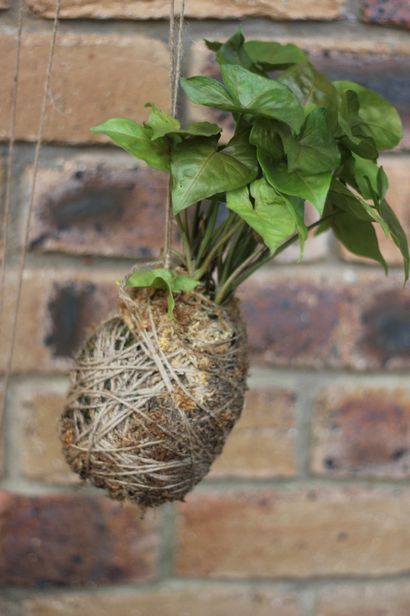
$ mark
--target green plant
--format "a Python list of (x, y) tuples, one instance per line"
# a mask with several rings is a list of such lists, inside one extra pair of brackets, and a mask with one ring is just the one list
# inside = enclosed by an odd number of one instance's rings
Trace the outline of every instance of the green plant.
[[(239, 31), (225, 43), (207, 42), (208, 48), (214, 51), (221, 68), (222, 82), (205, 76), (197, 76), (181, 80), (182, 87), (191, 102), (232, 113), (235, 123), (235, 132), (228, 145), (219, 145), (221, 128), (209, 122), (196, 122), (182, 129), (179, 121), (151, 104), (149, 117), (142, 126), (129, 119), (111, 119), (92, 130), (110, 136), (113, 142), (154, 168), (170, 173), (170, 192), (174, 216), (181, 236), (183, 253), (174, 252), (175, 264), (186, 272), (181, 285), (181, 276), (156, 276), (136, 272), (129, 281), (130, 286), (155, 286), (169, 289), (171, 309), (172, 295), (200, 283), (208, 295), (218, 303), (224, 303), (242, 282), (265, 263), (274, 258), (293, 242), (299, 240), (301, 251), (310, 230), (316, 227), (316, 234), (331, 228), (339, 241), (355, 254), (373, 259), (388, 269), (380, 251), (374, 225), (378, 223), (399, 248), (403, 257), (405, 280), (409, 277), (409, 252), (405, 233), (385, 198), (388, 182), (385, 171), (377, 165), (378, 152), (396, 147), (402, 136), (402, 125), (397, 111), (377, 93), (350, 81), (331, 82), (312, 65), (303, 51), (294, 45), (260, 41), (246, 41)], [(305, 200), (317, 209), (319, 220), (307, 228), (304, 219)]]

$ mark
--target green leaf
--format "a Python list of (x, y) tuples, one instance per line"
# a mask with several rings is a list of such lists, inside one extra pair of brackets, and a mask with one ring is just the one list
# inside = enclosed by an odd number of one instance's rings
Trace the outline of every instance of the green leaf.
[(320, 108), (314, 110), (308, 115), (302, 128), (301, 134), (297, 137), (290, 135), (284, 137), (284, 146), (288, 159), (288, 167), (290, 172), (298, 170), (310, 174), (318, 174), (335, 169), (340, 164), (340, 153), (336, 143), (333, 137), (329, 131), (325, 110)]
[(360, 105), (358, 95), (350, 89), (345, 92), (339, 93), (339, 109), (338, 124), (339, 122), (338, 136), (341, 140), (351, 151), (364, 158), (374, 160), (378, 158), (378, 151), (373, 138), (368, 136), (365, 124), (359, 114)]
[(308, 229), (304, 221), (305, 207), (305, 203), (303, 199), (293, 196), (289, 196), (288, 198), (292, 205), (295, 213), (296, 221), (296, 225), (299, 237), (300, 252), (301, 252), (300, 258), (302, 259), (304, 254), (304, 244), (308, 237)]
[(250, 187), (251, 194), (255, 202), (254, 207), (250, 198), (247, 186), (237, 190), (227, 193), (227, 207), (238, 214), (262, 239), (272, 254), (288, 237), (294, 233), (296, 224), (296, 217), (291, 204), (284, 196), (280, 195), (262, 178), (253, 182)]
[(182, 78), (180, 81), (181, 85), (189, 99), (194, 103), (229, 111), (237, 109), (237, 107), (225, 88), (218, 80), (202, 76), (195, 76), (188, 78)]
[(333, 83), (339, 93), (344, 93), (350, 90), (356, 93), (358, 97), (359, 105), (358, 113), (363, 123), (362, 130), (364, 134), (373, 139), (379, 151), (380, 150), (391, 149), (399, 143), (403, 135), (402, 123), (399, 115), (396, 109), (385, 99), (380, 95), (373, 91), (360, 85), (350, 81), (337, 81)]
[(202, 122), (195, 122), (190, 124), (184, 129), (178, 131), (178, 134), (186, 136), (212, 136), (221, 134), (222, 129), (216, 124), (204, 121)]
[(253, 124), (250, 135), (250, 142), (254, 145), (270, 154), (271, 159), (278, 162), (285, 162), (285, 154), (281, 136), (290, 134), (290, 130), (287, 126), (276, 121), (265, 118), (256, 118)]
[(269, 70), (276, 69), (285, 68), (293, 64), (306, 61), (307, 57), (305, 53), (300, 48), (293, 44), (281, 44), (276, 42), (252, 40), (246, 42), (244, 47), (251, 61), (260, 65), (265, 69)]
[(401, 252), (403, 259), (405, 282), (409, 279), (409, 273), (410, 261), (408, 243), (406, 234), (399, 221), (396, 215), (385, 199), (383, 198), (380, 203), (380, 208), (379, 210), (381, 215), (388, 226), (391, 234), (392, 239)]
[(107, 135), (116, 144), (137, 158), (143, 160), (152, 167), (164, 171), (169, 170), (169, 157), (168, 146), (166, 140), (162, 139), (152, 142), (151, 139), (152, 129), (141, 126), (132, 120), (120, 118), (113, 118), (91, 129), (94, 133)]
[(151, 130), (151, 141), (154, 141), (170, 133), (177, 132), (180, 130), (180, 123), (177, 119), (162, 111), (155, 105), (151, 103), (148, 103), (144, 106), (152, 108), (151, 109), (148, 119), (144, 124), (145, 127)]
[(381, 264), (387, 274), (387, 265), (380, 251), (376, 234), (372, 223), (359, 220), (349, 213), (345, 212), (336, 215), (331, 221), (331, 225), (337, 239), (352, 253), (359, 256), (369, 258), (374, 260)]
[(257, 172), (256, 150), (249, 142), (249, 134), (247, 130), (239, 130), (225, 148), (218, 149), (216, 140), (212, 138), (201, 138), (189, 140), (176, 146), (172, 158), (171, 169), (173, 181), (172, 199), (174, 214), (178, 213), (193, 203), (216, 194), (240, 188), (255, 179)]
[(346, 212), (353, 217), (363, 221), (379, 223), (388, 237), (389, 234), (389, 230), (387, 225), (375, 207), (372, 206), (364, 200), (358, 195), (354, 195), (344, 184), (337, 180), (332, 183), (332, 186), (328, 196), (333, 205)]
[(164, 268), (142, 270), (133, 273), (127, 280), (127, 287), (151, 288), (156, 289), (163, 289), (168, 291), (168, 315), (172, 318), (175, 305), (174, 295), (183, 292), (189, 292), (194, 290), (198, 286), (199, 282), (189, 277), (179, 275), (172, 271)]
[(229, 94), (236, 104), (236, 111), (251, 113), (280, 120), (292, 127), (297, 132), (300, 128), (304, 119), (304, 113), (297, 99), (288, 87), (277, 81), (253, 73), (240, 66), (234, 65), (222, 65), (221, 70), (224, 83)]
[(388, 182), (385, 175), (380, 186), (378, 181), (379, 171), (383, 172), (382, 168), (379, 168), (377, 164), (370, 160), (361, 157), (352, 153), (350, 157), (345, 161), (343, 169), (343, 176), (360, 194), (365, 199), (374, 199), (376, 196), (376, 202), (379, 198), (383, 198), (388, 187)]
[(253, 64), (247, 52), (244, 47), (245, 40), (242, 32), (239, 30), (224, 43), (205, 41), (208, 48), (216, 53), (216, 58), (219, 64), (231, 64), (240, 65), (250, 70), (253, 70)]
[(326, 110), (329, 126), (332, 131), (336, 128), (337, 124), (338, 100), (336, 89), (328, 79), (314, 68), (309, 62), (303, 62), (291, 67), (279, 75), (278, 80), (292, 90), (307, 113), (318, 107)]
[(330, 172), (314, 175), (305, 175), (299, 171), (289, 172), (287, 168), (286, 164), (275, 164), (266, 152), (258, 149), (258, 158), (264, 174), (269, 183), (280, 192), (289, 195), (296, 196), (308, 201), (322, 214), (332, 177), (332, 172)]

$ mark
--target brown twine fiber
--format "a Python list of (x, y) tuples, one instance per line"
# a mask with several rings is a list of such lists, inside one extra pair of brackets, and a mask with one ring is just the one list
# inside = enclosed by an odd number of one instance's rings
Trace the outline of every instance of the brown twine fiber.
[(181, 500), (206, 474), (215, 458), (221, 451), (227, 436), (241, 413), (246, 389), (247, 357), (246, 331), (240, 316), (238, 301), (234, 298), (228, 305), (218, 306), (199, 293), (185, 293), (176, 298), (175, 320), (168, 318), (165, 292), (146, 289), (126, 289), (123, 283), (120, 289), (120, 313), (100, 325), (79, 353), (72, 375), (68, 403), (62, 418), (61, 433), (65, 457), (73, 470), (96, 486), (107, 489), (111, 497), (118, 500), (129, 499), (144, 507), (157, 506), (168, 501)]

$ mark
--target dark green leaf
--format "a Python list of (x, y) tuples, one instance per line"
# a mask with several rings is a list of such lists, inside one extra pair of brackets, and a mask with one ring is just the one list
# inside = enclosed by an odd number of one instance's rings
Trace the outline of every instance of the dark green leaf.
[(161, 139), (151, 142), (151, 129), (144, 127), (129, 119), (118, 118), (114, 118), (106, 121), (106, 122), (91, 129), (95, 133), (104, 134), (111, 138), (113, 142), (137, 158), (145, 161), (149, 165), (154, 168), (165, 171), (169, 170), (169, 158), (168, 145), (166, 140)]
[(240, 30), (238, 31), (223, 44), (215, 42), (205, 41), (208, 48), (215, 52), (216, 52), (216, 58), (219, 64), (233, 64), (242, 66), (250, 70), (253, 70), (253, 64), (247, 52), (244, 47), (245, 40)]
[(171, 168), (173, 180), (173, 189), (172, 193), (173, 209), (175, 214), (186, 208), (193, 203), (216, 194), (240, 188), (255, 179), (257, 172), (257, 165), (255, 148), (249, 143), (249, 131), (239, 130), (226, 147), (218, 150), (216, 140), (201, 138), (189, 140), (176, 146), (172, 159)]
[(271, 159), (278, 162), (281, 161), (285, 162), (285, 155), (281, 135), (290, 135), (290, 130), (287, 126), (276, 121), (265, 118), (256, 118), (254, 122), (250, 135), (250, 142), (254, 145), (263, 150), (269, 152)]
[(303, 62), (293, 66), (280, 74), (278, 80), (292, 90), (307, 113), (318, 107), (326, 109), (329, 126), (332, 131), (337, 127), (337, 112), (338, 108), (337, 91), (330, 81), (322, 74), (315, 69), (309, 62)]
[(409, 277), (409, 269), (410, 261), (408, 243), (406, 234), (398, 218), (385, 199), (382, 199), (380, 203), (380, 208), (379, 210), (381, 215), (388, 226), (393, 240), (396, 245), (399, 249), (403, 257), (405, 281), (407, 281)]
[(335, 180), (332, 185), (329, 195), (329, 200), (339, 209), (350, 214), (350, 216), (362, 221), (373, 222), (373, 221), (379, 223), (386, 235), (389, 235), (389, 231), (388, 227), (379, 213), (376, 208), (370, 205), (358, 195), (354, 195), (350, 190), (339, 181)]
[(285, 164), (275, 164), (265, 151), (258, 150), (258, 157), (265, 176), (269, 183), (280, 192), (289, 195), (296, 196), (308, 201), (322, 214), (332, 177), (332, 172), (314, 175), (305, 175), (299, 171), (289, 172)]
[(303, 110), (297, 99), (288, 87), (275, 80), (257, 75), (239, 66), (226, 64), (221, 67), (221, 72), (227, 91), (236, 105), (235, 111), (248, 112), (259, 115), (280, 120), (298, 132), (304, 120)]
[(357, 94), (359, 103), (359, 107), (358, 114), (363, 122), (362, 131), (364, 134), (373, 139), (379, 151), (380, 150), (391, 149), (399, 143), (403, 135), (403, 131), (400, 117), (396, 109), (385, 99), (380, 95), (360, 85), (350, 81), (335, 81), (334, 85), (340, 93), (344, 93), (350, 90)]
[(351, 90), (346, 90), (348, 91), (339, 93), (339, 114), (338, 119), (339, 125), (338, 136), (345, 145), (353, 152), (362, 157), (367, 159), (376, 160), (378, 156), (378, 151), (373, 138), (368, 136), (368, 132), (364, 122), (359, 114), (359, 98), (357, 94)]
[(167, 290), (168, 294), (168, 315), (172, 318), (175, 305), (174, 297), (173, 293), (187, 292), (192, 291), (198, 286), (199, 282), (189, 277), (179, 275), (172, 271), (164, 268), (142, 270), (133, 273), (127, 280), (127, 286), (132, 287), (162, 289)]
[(290, 135), (284, 137), (284, 146), (288, 159), (288, 167), (290, 172), (298, 170), (310, 174), (317, 174), (326, 172), (334, 169), (340, 164), (340, 153), (335, 141), (329, 130), (325, 112), (323, 108), (319, 108), (314, 110), (308, 115), (302, 128), (301, 134), (297, 137)]
[(186, 128), (179, 131), (179, 134), (189, 136), (208, 136), (219, 135), (222, 129), (218, 125), (208, 122), (205, 121), (201, 122), (196, 122), (189, 124)]
[(305, 53), (300, 48), (293, 44), (281, 44), (276, 42), (252, 40), (246, 42), (244, 46), (246, 51), (252, 62), (257, 63), (267, 70), (285, 68), (293, 64), (306, 61), (307, 57)]
[(360, 220), (348, 213), (340, 213), (331, 219), (331, 224), (336, 237), (350, 252), (356, 255), (373, 259), (382, 265), (387, 273), (387, 265), (380, 251), (376, 234), (372, 223)]
[(229, 111), (236, 110), (237, 107), (225, 88), (219, 81), (208, 77), (198, 76), (187, 78), (182, 78), (180, 82), (182, 87), (190, 100), (194, 103)]

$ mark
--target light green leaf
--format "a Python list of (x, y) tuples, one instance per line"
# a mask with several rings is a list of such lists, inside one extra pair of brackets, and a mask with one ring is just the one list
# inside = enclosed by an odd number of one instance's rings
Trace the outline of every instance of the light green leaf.
[(293, 44), (281, 44), (276, 42), (266, 41), (250, 40), (245, 43), (244, 47), (249, 57), (253, 62), (258, 64), (269, 70), (274, 69), (284, 68), (297, 63), (307, 61), (307, 56), (300, 48)]
[(338, 98), (336, 89), (328, 79), (314, 68), (309, 62), (304, 62), (293, 66), (279, 74), (278, 80), (292, 90), (307, 113), (318, 107), (326, 109), (327, 116), (330, 128), (333, 132), (337, 125)]
[(296, 225), (296, 217), (291, 205), (287, 199), (277, 193), (263, 178), (253, 182), (250, 187), (251, 194), (255, 202), (254, 207), (250, 198), (247, 186), (237, 190), (227, 193), (227, 207), (238, 214), (262, 239), (272, 254), (288, 237), (294, 233)]
[(360, 85), (350, 81), (335, 81), (334, 85), (340, 93), (344, 93), (350, 90), (357, 94), (359, 103), (359, 109), (358, 113), (363, 123), (362, 131), (369, 137), (373, 139), (376, 145), (379, 150), (391, 149), (399, 143), (403, 135), (402, 123), (399, 115), (396, 109), (385, 99), (380, 95), (373, 91)]
[(216, 194), (240, 188), (255, 179), (257, 171), (256, 149), (250, 144), (248, 131), (240, 129), (226, 147), (218, 150), (216, 140), (211, 138), (201, 138), (189, 140), (176, 146), (172, 159), (171, 168), (173, 183), (172, 197), (174, 214), (176, 214), (190, 205), (200, 200)]
[(150, 128), (143, 127), (132, 120), (120, 118), (114, 118), (106, 121), (106, 122), (91, 129), (95, 133), (107, 135), (116, 144), (137, 158), (143, 160), (152, 167), (164, 171), (169, 170), (169, 154), (166, 140), (162, 139), (152, 142), (151, 137), (152, 132)]
[(199, 282), (189, 277), (179, 275), (172, 271), (164, 268), (158, 268), (156, 269), (142, 270), (133, 273), (127, 280), (127, 287), (151, 288), (156, 289), (163, 289), (168, 291), (168, 315), (172, 318), (175, 305), (174, 295), (183, 292), (189, 292), (194, 290), (198, 286)]
[(227, 91), (236, 104), (235, 110), (280, 120), (297, 131), (301, 128), (304, 118), (303, 110), (297, 99), (288, 87), (277, 81), (253, 73), (240, 66), (226, 64), (221, 67), (221, 72)]
[(234, 102), (223, 85), (218, 81), (208, 77), (198, 76), (187, 78), (182, 78), (180, 81), (182, 87), (190, 100), (194, 103), (229, 111), (235, 110), (236, 106)]
[(258, 156), (264, 175), (270, 184), (280, 192), (289, 195), (296, 196), (308, 201), (322, 214), (332, 177), (332, 172), (330, 172), (314, 175), (305, 175), (299, 171), (289, 172), (285, 164), (278, 164), (273, 163), (268, 154), (263, 151), (258, 149)]
[(310, 174), (320, 174), (334, 169), (340, 164), (340, 153), (336, 143), (329, 130), (325, 112), (322, 108), (314, 109), (307, 117), (298, 138), (292, 135), (283, 136), (284, 147), (288, 158), (288, 168), (290, 172), (298, 170)]
[(178, 134), (189, 136), (212, 136), (221, 134), (222, 129), (216, 124), (204, 121), (202, 122), (195, 122), (190, 124), (184, 129), (178, 131)]
[(170, 133), (178, 132), (180, 128), (180, 123), (177, 119), (162, 111), (155, 105), (151, 103), (148, 103), (144, 106), (152, 108), (151, 109), (148, 119), (144, 124), (145, 127), (151, 130), (151, 141), (154, 141)]

